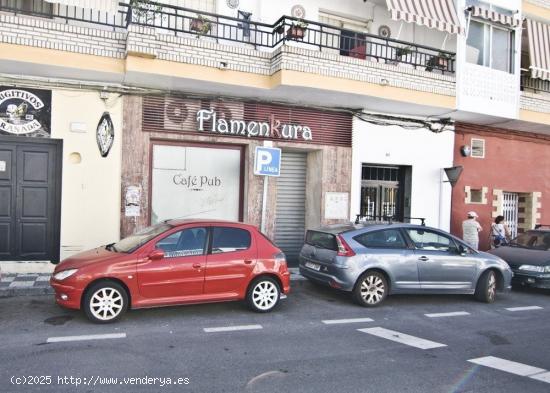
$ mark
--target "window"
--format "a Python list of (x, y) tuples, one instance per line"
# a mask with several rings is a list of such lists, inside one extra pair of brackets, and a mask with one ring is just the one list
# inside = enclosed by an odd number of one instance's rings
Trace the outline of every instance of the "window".
[(123, 239), (118, 242), (114, 244), (114, 249), (119, 252), (131, 253), (144, 244), (166, 231), (167, 231), (173, 227), (168, 224), (163, 223), (148, 227), (147, 227), (140, 231)]
[(205, 228), (189, 228), (172, 234), (162, 239), (156, 244), (156, 248), (163, 250), (166, 258), (168, 258), (203, 255), (205, 246), (207, 232)]
[(406, 229), (407, 233), (413, 242), (416, 249), (424, 250), (429, 251), (450, 251), (456, 249), (456, 246), (453, 240), (448, 237), (432, 231), (421, 229)]
[(365, 50), (366, 40), (366, 36), (361, 32), (369, 32), (369, 20), (357, 19), (337, 15), (331, 13), (321, 12), (319, 15), (319, 22), (325, 24), (334, 26), (343, 30), (323, 28), (323, 31), (328, 35), (320, 37), (324, 45), (335, 48), (338, 47), (341, 55), (365, 58), (366, 54)]
[(251, 242), (251, 237), (249, 232), (240, 228), (222, 227), (216, 227), (213, 229), (212, 250), (212, 254), (225, 253), (249, 249)]
[(305, 242), (308, 244), (318, 248), (322, 248), (332, 250), (338, 250), (338, 248), (335, 237), (333, 234), (315, 231), (307, 231), (306, 236)]
[(401, 235), (398, 229), (390, 229), (386, 230), (372, 232), (368, 232), (355, 237), (354, 238), (357, 242), (368, 248), (406, 248), (406, 244)]
[(470, 203), (482, 203), (483, 201), (483, 193), (481, 189), (471, 189), (470, 192)]
[(471, 20), (469, 25), (468, 34), (466, 45), (466, 61), (475, 64), (510, 73), (514, 72), (513, 68), (514, 40), (514, 34), (512, 30), (488, 23), (477, 20)]
[(471, 157), (480, 158), (484, 158), (485, 156), (485, 140), (481, 139), (476, 139), (472, 138), (471, 141)]

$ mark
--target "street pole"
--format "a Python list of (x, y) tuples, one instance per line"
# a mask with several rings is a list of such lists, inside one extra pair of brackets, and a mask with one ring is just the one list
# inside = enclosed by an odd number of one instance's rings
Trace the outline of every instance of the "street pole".
[(263, 189), (262, 207), (261, 226), (261, 232), (265, 234), (266, 232), (266, 217), (267, 201), (268, 181), (269, 176), (264, 176)]

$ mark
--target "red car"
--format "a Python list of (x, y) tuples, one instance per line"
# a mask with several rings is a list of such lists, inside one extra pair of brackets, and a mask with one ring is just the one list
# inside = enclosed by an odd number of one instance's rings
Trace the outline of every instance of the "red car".
[(103, 323), (115, 321), (129, 308), (141, 308), (172, 305), (242, 300), (246, 299), (251, 308), (258, 312), (268, 312), (276, 307), (282, 295), (290, 292), (290, 276), (284, 254), (266, 237), (253, 226), (234, 222), (196, 220), (170, 220), (147, 228), (118, 242), (81, 253), (66, 259), (56, 266), (50, 282), (55, 291), (56, 301), (61, 306), (74, 309), (82, 309), (92, 322)]

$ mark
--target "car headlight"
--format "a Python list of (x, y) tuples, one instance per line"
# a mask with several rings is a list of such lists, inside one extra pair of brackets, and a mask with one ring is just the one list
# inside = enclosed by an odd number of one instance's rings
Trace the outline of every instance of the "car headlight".
[(521, 265), (519, 268), (519, 270), (531, 271), (533, 272), (546, 273), (550, 272), (550, 266), (545, 266), (525, 265)]
[(57, 273), (54, 275), (54, 279), (59, 280), (63, 280), (69, 277), (75, 273), (76, 273), (78, 269), (69, 269)]

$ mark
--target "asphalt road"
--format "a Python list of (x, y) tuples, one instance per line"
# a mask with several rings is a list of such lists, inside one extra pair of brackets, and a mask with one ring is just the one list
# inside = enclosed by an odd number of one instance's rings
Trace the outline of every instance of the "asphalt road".
[[(131, 311), (117, 324), (95, 325), (88, 322), (80, 312), (64, 310), (55, 305), (51, 296), (18, 297), (0, 299), (0, 392), (206, 392), (340, 392), (550, 392), (550, 386), (550, 310), (550, 292), (523, 290), (501, 295), (493, 305), (478, 303), (468, 296), (397, 296), (388, 298), (385, 304), (375, 309), (365, 309), (353, 304), (347, 295), (303, 281), (293, 281), (293, 292), (274, 313), (266, 314), (251, 313), (241, 302)], [(101, 334), (115, 335), (110, 338), (54, 342), (60, 338)], [(216, 328), (245, 326), (247, 330), (220, 331)], [(434, 313), (460, 313), (433, 317), (425, 316)], [(512, 311), (509, 307), (541, 307)], [(333, 320), (358, 318), (363, 321), (337, 321)]]

